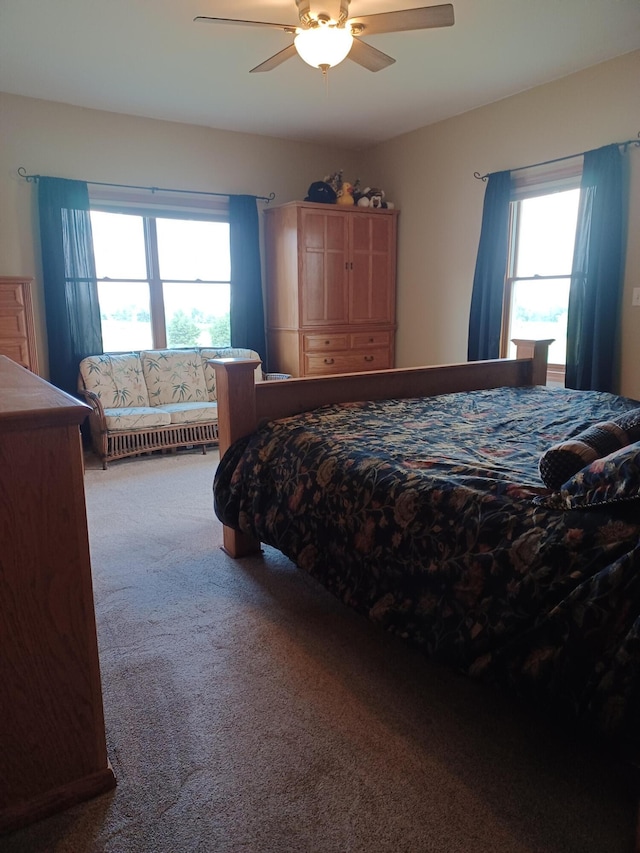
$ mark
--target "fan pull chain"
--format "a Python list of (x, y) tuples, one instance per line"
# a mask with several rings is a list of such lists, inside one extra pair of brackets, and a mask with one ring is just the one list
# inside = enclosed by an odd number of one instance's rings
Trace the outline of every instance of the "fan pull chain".
[(318, 66), (322, 73), (324, 79), (325, 87), (325, 96), (328, 100), (329, 94), (329, 75), (328, 73), (331, 66), (327, 64), (323, 64)]

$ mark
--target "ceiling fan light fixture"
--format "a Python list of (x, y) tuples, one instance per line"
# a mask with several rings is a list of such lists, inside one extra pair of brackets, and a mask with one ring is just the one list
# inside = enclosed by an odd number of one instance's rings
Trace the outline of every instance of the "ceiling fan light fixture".
[(298, 32), (294, 40), (295, 47), (299, 55), (305, 62), (313, 67), (325, 70), (338, 64), (344, 60), (350, 52), (353, 41), (353, 37), (350, 30), (344, 27), (332, 26), (318, 26)]

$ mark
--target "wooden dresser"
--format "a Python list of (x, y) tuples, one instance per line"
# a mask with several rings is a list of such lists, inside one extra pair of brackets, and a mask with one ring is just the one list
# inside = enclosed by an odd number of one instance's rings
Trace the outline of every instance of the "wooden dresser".
[(32, 281), (28, 278), (10, 277), (0, 277), (0, 353), (38, 374), (38, 367), (35, 340), (34, 321), (31, 292)]
[(107, 758), (84, 492), (83, 465), (79, 426), (90, 408), (0, 354), (0, 831), (11, 830), (113, 788), (115, 780)]
[(397, 211), (298, 202), (265, 209), (266, 290), (267, 294), (267, 341), (270, 370), (304, 376), (384, 369), (394, 367), (395, 329), (395, 290)]

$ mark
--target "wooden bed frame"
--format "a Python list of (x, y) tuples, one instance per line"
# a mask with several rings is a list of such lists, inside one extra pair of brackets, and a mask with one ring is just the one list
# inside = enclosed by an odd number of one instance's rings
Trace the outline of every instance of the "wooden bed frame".
[[(233, 442), (255, 431), (261, 423), (311, 410), (327, 404), (431, 396), (448, 393), (495, 388), (546, 384), (548, 349), (553, 340), (515, 340), (517, 359), (500, 359), (439, 366), (421, 367), (291, 379), (279, 382), (254, 383), (254, 372), (260, 361), (253, 359), (214, 359), (210, 362), (215, 366), (218, 407), (218, 431), (220, 459)], [(260, 552), (260, 543), (253, 537), (223, 526), (223, 549), (232, 557), (237, 558)]]

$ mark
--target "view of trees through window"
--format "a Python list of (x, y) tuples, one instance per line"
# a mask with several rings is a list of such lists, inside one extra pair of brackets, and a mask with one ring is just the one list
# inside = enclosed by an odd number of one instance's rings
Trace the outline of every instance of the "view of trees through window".
[(160, 217), (92, 210), (91, 216), (104, 349), (117, 352), (156, 347), (226, 346), (230, 344), (229, 308), (230, 296), (229, 224), (225, 221)]
[(505, 337), (508, 342), (507, 356), (515, 357), (515, 347), (511, 342), (511, 338), (544, 339), (555, 339), (549, 351), (549, 364), (564, 365), (566, 359), (567, 308), (580, 192), (578, 188), (512, 202), (512, 240), (505, 298), (507, 327)]

